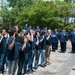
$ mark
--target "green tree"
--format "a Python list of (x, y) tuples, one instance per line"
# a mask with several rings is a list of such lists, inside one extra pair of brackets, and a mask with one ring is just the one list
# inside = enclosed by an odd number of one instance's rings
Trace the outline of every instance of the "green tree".
[(66, 2), (71, 2), (73, 0), (63, 0)]
[(68, 2), (75, 3), (75, 0), (65, 0), (63, 1)]
[(37, 4), (30, 8), (26, 8), (20, 13), (19, 14), (19, 15), (16, 20), (17, 23), (21, 25), (24, 25), (26, 23), (33, 24), (31, 25), (35, 26), (39, 25), (41, 27), (46, 26), (50, 26), (52, 29), (55, 22), (56, 27), (58, 27), (57, 24), (59, 20), (57, 16), (58, 16), (58, 11), (56, 5), (52, 2), (42, 2), (38, 4)]
[(58, 15), (60, 18), (61, 21), (63, 17), (64, 20), (64, 24), (67, 25), (68, 23), (69, 18), (72, 16), (72, 4), (71, 3), (61, 2), (57, 2), (57, 4), (59, 15)]
[[(40, 0), (36, 1), (37, 0), (31, 0), (35, 2), (33, 4), (31, 3), (32, 4), (28, 3), (27, 7), (25, 4), (24, 6), (23, 3), (26, 4), (23, 2), (22, 4), (21, 1), (23, 1), (24, 0), (20, 0), (20, 3), (19, 1), (13, 0), (15, 2), (15, 1), (19, 3), (16, 4), (16, 3), (13, 4), (13, 3), (10, 4), (10, 3), (12, 0), (10, 0), (10, 1), (9, 4), (13, 7), (11, 8), (13, 9), (9, 10), (6, 8), (5, 7), (3, 11), (2, 9), (2, 15), (4, 19), (4, 26), (8, 28), (11, 27), (16, 24), (20, 26), (20, 28), (23, 28), (26, 23), (27, 23), (32, 26), (36, 26), (39, 25), (41, 27), (47, 26), (53, 29), (57, 28), (59, 31), (64, 27), (67, 27), (65, 28), (69, 29), (71, 28), (67, 28), (71, 25), (67, 26), (68, 25), (68, 21), (69, 17), (75, 16), (74, 15), (74, 9), (73, 11), (74, 7), (74, 4), (72, 4), (69, 2), (64, 2), (56, 1), (56, 3), (52, 2), (54, 1), (48, 2), (48, 1), (46, 2), (41, 0), (40, 2)], [(30, 0), (26, 0), (28, 1)], [(14, 5), (11, 5), (12, 4)], [(7, 25), (9, 26), (6, 26)]]
[[(6, 7), (2, 7), (4, 8), (1, 10), (1, 17), (3, 18), (3, 22), (1, 26), (0, 27), (1, 28), (6, 28), (7, 30), (7, 25), (10, 25), (9, 24), (9, 17), (8, 19), (9, 15), (9, 12), (7, 8)], [(8, 26), (8, 27), (9, 27), (10, 26)]]
[(20, 7), (18, 8), (23, 7), (23, 8), (26, 7), (31, 6), (32, 5), (36, 3), (37, 3), (38, 0), (6, 0), (9, 2), (9, 6), (15, 7), (16, 6)]
[(63, 28), (61, 27), (66, 27), (64, 26), (68, 24), (68, 20), (71, 15), (72, 17), (71, 12), (71, 7), (72, 7), (70, 3), (62, 2), (57, 2), (56, 4), (53, 2), (42, 2), (40, 3), (39, 3), (30, 8), (26, 8), (20, 13), (19, 14), (19, 15), (16, 20), (16, 24), (17, 22), (18, 24), (23, 26), (24, 28), (25, 23), (29, 23), (30, 25), (35, 26), (39, 25), (40, 27), (47, 26), (53, 29), (58, 28), (60, 30)]

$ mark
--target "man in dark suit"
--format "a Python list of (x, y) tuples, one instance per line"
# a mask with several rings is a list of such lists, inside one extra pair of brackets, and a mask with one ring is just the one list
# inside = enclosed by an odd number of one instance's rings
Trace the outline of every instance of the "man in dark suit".
[[(57, 36), (58, 38), (59, 35), (59, 31), (58, 33), (57, 29), (55, 29), (55, 33)], [(56, 50), (58, 50), (58, 42), (57, 40), (56, 46)]]
[(68, 40), (68, 34), (65, 29), (62, 29), (62, 32), (60, 32), (59, 37), (61, 48), (61, 52), (65, 53), (66, 51), (66, 43)]
[(72, 53), (75, 53), (75, 27), (72, 32), (70, 34), (70, 39), (72, 46)]

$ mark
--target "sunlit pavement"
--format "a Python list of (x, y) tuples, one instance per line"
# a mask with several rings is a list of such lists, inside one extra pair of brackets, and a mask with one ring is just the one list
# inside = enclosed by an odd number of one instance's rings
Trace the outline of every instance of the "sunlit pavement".
[[(40, 69), (39, 70), (35, 70), (35, 72), (28, 74), (25, 75), (75, 75), (75, 54), (71, 54), (70, 51), (71, 53), (71, 47), (69, 42), (68, 41), (67, 49), (66, 53), (62, 53), (58, 52), (60, 51), (60, 46), (59, 49), (55, 52), (51, 52), (50, 61), (52, 64), (48, 65), (44, 68), (39, 67)], [(6, 75), (6, 74), (5, 73), (5, 75)], [(16, 75), (17, 75), (17, 74), (16, 73)]]

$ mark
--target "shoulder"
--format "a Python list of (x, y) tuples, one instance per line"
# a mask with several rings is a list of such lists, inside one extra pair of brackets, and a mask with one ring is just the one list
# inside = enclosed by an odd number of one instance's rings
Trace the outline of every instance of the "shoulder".
[(58, 33), (61, 34), (62, 34), (62, 32)]
[(8, 42), (11, 42), (15, 39), (11, 37), (9, 39), (8, 37)]
[(24, 45), (22, 43), (18, 42), (16, 43), (19, 45)]
[(26, 44), (26, 47), (31, 47), (31, 45), (28, 41)]
[(43, 36), (40, 36), (41, 39)]
[(9, 37), (8, 40), (13, 40), (15, 38)]
[(75, 33), (73, 32), (72, 30), (71, 34)]
[(0, 40), (2, 37), (3, 36), (0, 36)]
[(68, 34), (68, 32), (65, 33)]

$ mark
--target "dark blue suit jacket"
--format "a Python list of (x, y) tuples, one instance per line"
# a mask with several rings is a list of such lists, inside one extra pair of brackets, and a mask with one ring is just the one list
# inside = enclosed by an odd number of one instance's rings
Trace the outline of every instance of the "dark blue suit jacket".
[(58, 38), (56, 34), (52, 34), (51, 37), (51, 44), (54, 43), (58, 43)]
[(68, 41), (68, 33), (66, 32), (60, 32), (59, 34), (59, 38), (60, 42), (64, 42)]
[(75, 42), (75, 32), (73, 30), (70, 34), (70, 40), (71, 42)]

